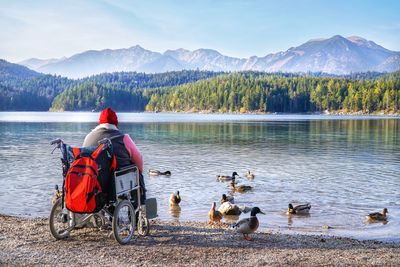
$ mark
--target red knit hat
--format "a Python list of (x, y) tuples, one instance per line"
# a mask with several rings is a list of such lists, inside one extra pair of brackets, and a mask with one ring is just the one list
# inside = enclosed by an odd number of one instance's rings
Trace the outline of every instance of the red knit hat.
[(103, 110), (100, 114), (99, 120), (99, 124), (106, 123), (113, 124), (116, 126), (118, 126), (118, 119), (116, 114), (111, 108), (107, 107), (107, 108)]

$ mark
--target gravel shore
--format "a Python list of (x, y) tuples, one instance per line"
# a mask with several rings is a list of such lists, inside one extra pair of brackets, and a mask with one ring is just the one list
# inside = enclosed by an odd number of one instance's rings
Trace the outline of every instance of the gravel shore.
[(135, 237), (130, 244), (122, 246), (109, 236), (110, 231), (101, 231), (97, 229), (82, 229), (72, 232), (70, 239), (57, 241), (51, 236), (47, 219), (43, 218), (31, 219), (0, 215), (0, 265), (56, 265), (75, 266), (79, 265), (104, 266), (189, 266), (280, 266), (285, 265), (308, 266), (334, 265), (385, 266), (400, 266), (400, 244), (390, 244), (373, 241), (361, 241), (345, 238), (340, 238), (317, 236), (293, 235), (259, 232), (253, 235), (253, 241), (246, 241), (238, 234), (224, 226), (217, 227), (197, 222), (164, 222), (157, 220), (151, 221), (151, 227), (150, 235), (146, 237)]

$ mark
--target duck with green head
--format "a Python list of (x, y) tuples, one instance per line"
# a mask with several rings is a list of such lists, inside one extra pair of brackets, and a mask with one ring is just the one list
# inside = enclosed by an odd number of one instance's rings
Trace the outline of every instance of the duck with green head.
[(289, 204), (288, 205), (288, 209), (287, 213), (288, 215), (291, 214), (304, 215), (308, 215), (311, 208), (311, 205), (308, 203), (295, 206), (294, 207), (291, 203)]
[(241, 220), (232, 226), (239, 233), (243, 234), (244, 239), (247, 240), (251, 240), (250, 236), (248, 235), (253, 233), (258, 229), (259, 225), (259, 221), (256, 215), (260, 213), (261, 214), (265, 214), (257, 207), (253, 207), (251, 210), (250, 218), (246, 218)]
[(217, 175), (217, 179), (220, 181), (230, 181), (236, 177), (237, 176), (239, 176), (237, 172), (233, 172), (232, 175), (232, 176), (221, 175)]
[(148, 175), (149, 174), (151, 176), (158, 176), (160, 175), (171, 176), (171, 172), (169, 171), (162, 172), (158, 170), (153, 169), (149, 169)]

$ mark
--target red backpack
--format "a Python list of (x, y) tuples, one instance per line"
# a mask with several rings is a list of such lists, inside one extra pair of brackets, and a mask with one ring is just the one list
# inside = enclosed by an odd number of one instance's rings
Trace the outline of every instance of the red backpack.
[(100, 184), (98, 179), (99, 173), (99, 167), (96, 160), (102, 152), (107, 153), (111, 157), (112, 163), (110, 167), (110, 174), (115, 168), (115, 156), (111, 156), (109, 152), (106, 148), (104, 144), (100, 144), (91, 155), (85, 155), (79, 154), (72, 163), (66, 175), (64, 189), (64, 199), (67, 209), (76, 213), (94, 213), (100, 211), (106, 203), (106, 197)]

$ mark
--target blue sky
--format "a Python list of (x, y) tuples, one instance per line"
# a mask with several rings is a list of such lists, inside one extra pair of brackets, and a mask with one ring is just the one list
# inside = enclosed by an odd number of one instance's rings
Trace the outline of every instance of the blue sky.
[(32, 1), (12, 0), (0, 0), (0, 57), (15, 63), (31, 57), (42, 58), (59, 58), (92, 49), (97, 50), (108, 48), (125, 48), (138, 44), (149, 50), (163, 52), (168, 49), (186, 48), (192, 50), (200, 48), (208, 48), (215, 49), (224, 54), (237, 57), (262, 56), (287, 49), (315, 38), (327, 38), (337, 34), (345, 36), (357, 35), (373, 41), (389, 49), (400, 51), (400, 1), (376, 0), (337, 0), (333, 1), (321, 0), (240, 1), (214, 0), (151, 1), (85, 0), (36, 0)]

